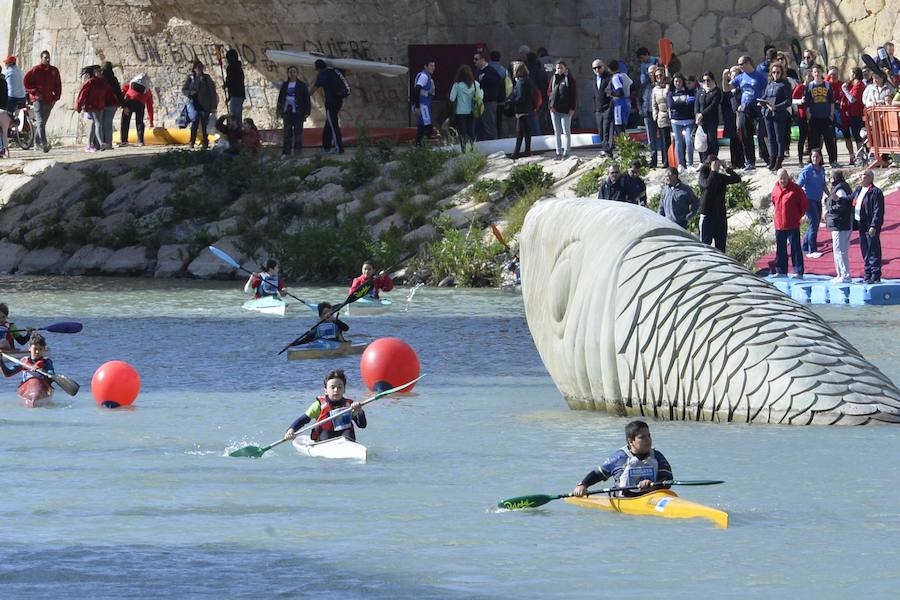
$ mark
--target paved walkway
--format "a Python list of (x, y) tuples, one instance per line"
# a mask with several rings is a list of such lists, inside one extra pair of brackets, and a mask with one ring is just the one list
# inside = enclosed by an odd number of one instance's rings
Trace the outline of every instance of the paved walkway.
[[(900, 278), (900, 190), (885, 195), (885, 221), (882, 231), (882, 278), (887, 279)], [(836, 276), (830, 230), (821, 225), (817, 237), (818, 249), (823, 255), (817, 259), (804, 258), (804, 273)], [(851, 236), (850, 258), (852, 275), (860, 278), (864, 276), (864, 272), (858, 234), (855, 230)], [(761, 257), (756, 263), (761, 270), (767, 268), (774, 274), (774, 253)], [(793, 272), (789, 262), (789, 272)]]

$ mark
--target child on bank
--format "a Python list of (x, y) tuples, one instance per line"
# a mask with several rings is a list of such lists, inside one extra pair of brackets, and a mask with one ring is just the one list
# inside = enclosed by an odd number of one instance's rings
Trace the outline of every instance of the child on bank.
[(658, 482), (674, 479), (671, 467), (662, 453), (652, 447), (652, 440), (649, 427), (645, 422), (637, 420), (629, 423), (625, 429), (627, 445), (615, 452), (599, 467), (588, 473), (572, 492), (572, 496), (584, 496), (588, 487), (614, 476), (615, 487), (639, 486), (641, 491), (634, 492), (626, 491), (617, 493), (621, 497), (637, 496), (652, 490), (651, 486), (657, 488), (669, 486), (653, 486)]
[(319, 422), (331, 416), (332, 411), (336, 411), (350, 407), (350, 411), (335, 419), (312, 429), (310, 436), (313, 441), (323, 441), (338, 437), (344, 437), (352, 441), (356, 441), (354, 424), (361, 428), (365, 428), (367, 424), (366, 416), (360, 403), (344, 397), (347, 379), (343, 370), (337, 369), (328, 373), (324, 380), (324, 395), (317, 397), (304, 414), (293, 422), (285, 433), (284, 438), (288, 440), (293, 439), (295, 432), (311, 422)]
[(8, 306), (4, 303), (0, 303), (0, 350), (14, 350), (16, 341), (21, 345), (27, 344), (32, 334), (32, 329), (29, 328), (24, 331), (16, 330), (14, 324), (8, 320), (9, 312)]
[(380, 291), (390, 292), (393, 288), (393, 281), (387, 272), (382, 271), (375, 277), (375, 269), (372, 261), (365, 261), (362, 266), (362, 274), (353, 280), (350, 287), (349, 295), (351, 295), (370, 278), (374, 277), (374, 281), (371, 289), (366, 295), (367, 298), (378, 299)]

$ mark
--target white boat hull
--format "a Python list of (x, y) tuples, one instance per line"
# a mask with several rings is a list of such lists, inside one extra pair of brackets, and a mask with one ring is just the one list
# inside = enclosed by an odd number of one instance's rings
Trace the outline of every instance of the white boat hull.
[(354, 460), (360, 462), (367, 462), (367, 447), (343, 437), (334, 438), (321, 442), (314, 442), (308, 437), (302, 436), (294, 439), (292, 444), (299, 453), (309, 457), (320, 458)]
[[(475, 148), (479, 151), (489, 155), (494, 153), (501, 152), (509, 154), (515, 151), (515, 138), (503, 138), (501, 139), (481, 141), (474, 144)], [(555, 135), (545, 135), (531, 137), (531, 152), (555, 151)], [(600, 144), (600, 137), (595, 134), (573, 134), (571, 137), (571, 147), (574, 148), (596, 146)]]
[(365, 298), (361, 298), (355, 302), (347, 305), (347, 312), (348, 316), (353, 315), (371, 315), (384, 313), (392, 308), (392, 301), (386, 298), (373, 299)]
[(355, 72), (372, 73), (390, 77), (403, 76), (407, 74), (408, 70), (407, 66), (358, 59), (344, 58), (335, 58), (319, 53), (311, 52), (276, 50), (267, 50), (266, 54), (271, 61), (280, 64), (307, 67), (313, 67), (316, 60), (324, 60), (328, 66)]
[(257, 298), (249, 300), (242, 305), (243, 309), (270, 315), (284, 316), (286, 309), (286, 302), (282, 299), (269, 296), (267, 297)]

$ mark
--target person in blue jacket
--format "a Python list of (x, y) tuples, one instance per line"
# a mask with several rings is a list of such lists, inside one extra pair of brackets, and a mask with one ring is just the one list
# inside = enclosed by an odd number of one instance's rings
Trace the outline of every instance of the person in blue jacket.
[(807, 215), (809, 226), (803, 240), (802, 249), (808, 258), (818, 258), (822, 255), (817, 250), (817, 235), (822, 213), (822, 200), (825, 189), (825, 171), (822, 154), (820, 148), (812, 148), (810, 156), (810, 161), (801, 171), (796, 181), (806, 194), (808, 202)]
[(860, 247), (864, 262), (864, 282), (868, 284), (880, 283), (881, 277), (882, 256), (880, 234), (884, 222), (885, 202), (882, 190), (874, 185), (874, 173), (870, 170), (866, 170), (863, 175), (860, 187), (855, 190), (851, 199), (853, 205), (855, 209), (854, 218), (860, 239)]

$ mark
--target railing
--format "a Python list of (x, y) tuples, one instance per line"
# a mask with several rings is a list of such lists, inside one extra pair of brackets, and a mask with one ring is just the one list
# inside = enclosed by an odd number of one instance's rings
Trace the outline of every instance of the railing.
[(866, 108), (864, 115), (868, 143), (870, 151), (874, 154), (874, 161), (869, 167), (886, 167), (888, 163), (883, 160), (883, 155), (889, 154), (900, 153), (900, 106), (875, 106)]

